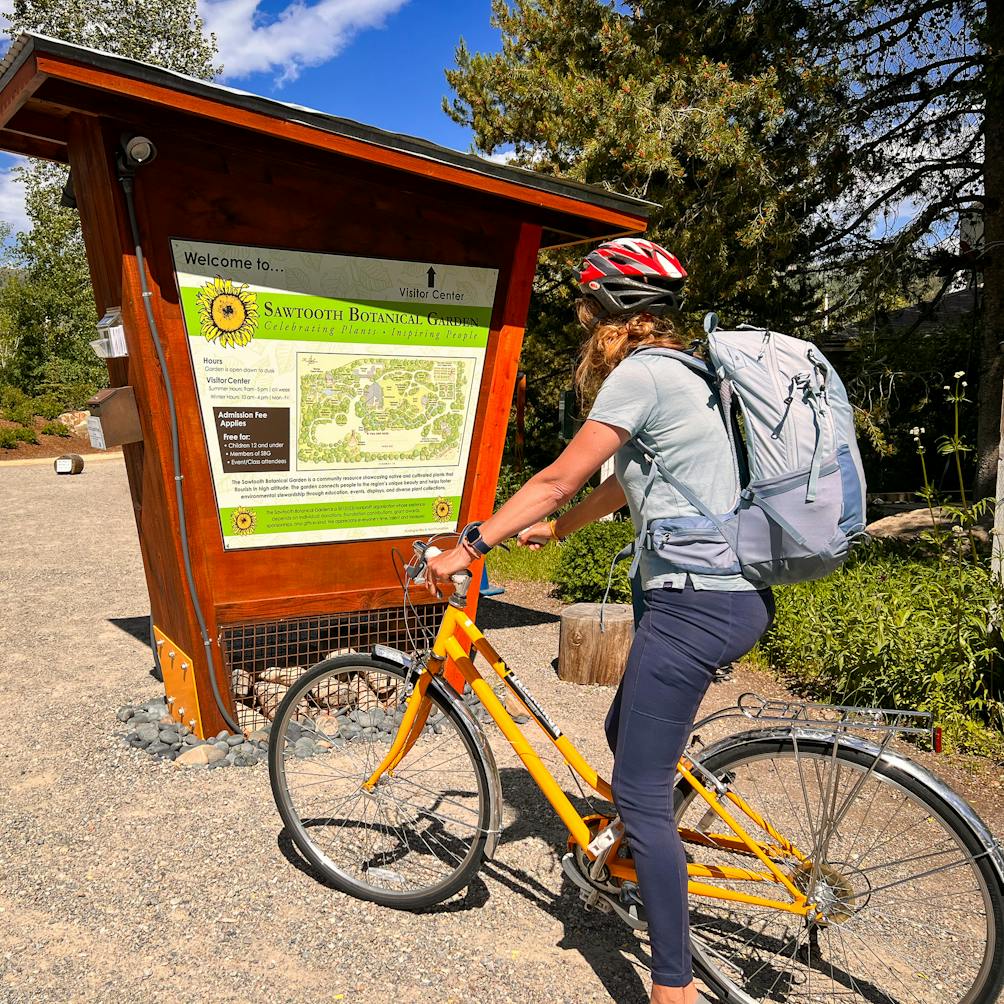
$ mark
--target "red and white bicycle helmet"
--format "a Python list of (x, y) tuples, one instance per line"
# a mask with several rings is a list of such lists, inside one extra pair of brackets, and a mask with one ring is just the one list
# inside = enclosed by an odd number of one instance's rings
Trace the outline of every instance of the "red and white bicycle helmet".
[(607, 314), (638, 311), (660, 314), (680, 307), (683, 301), (681, 295), (687, 274), (681, 263), (671, 252), (651, 241), (639, 238), (621, 238), (604, 243), (589, 253), (573, 271), (581, 293), (596, 299)]

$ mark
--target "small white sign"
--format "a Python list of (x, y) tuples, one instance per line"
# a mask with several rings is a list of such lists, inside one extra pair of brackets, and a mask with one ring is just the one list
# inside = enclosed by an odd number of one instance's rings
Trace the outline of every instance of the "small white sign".
[(101, 423), (99, 418), (95, 416), (90, 416), (87, 421), (87, 430), (91, 446), (96, 449), (106, 449), (106, 444)]

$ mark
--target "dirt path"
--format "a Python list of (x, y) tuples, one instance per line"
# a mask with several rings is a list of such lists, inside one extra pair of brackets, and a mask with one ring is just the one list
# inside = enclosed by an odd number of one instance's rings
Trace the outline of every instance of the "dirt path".
[[(300, 866), (278, 822), (264, 768), (187, 772), (125, 747), (115, 713), (120, 706), (160, 697), (146, 640), (147, 601), (123, 466), (113, 462), (90, 465), (81, 476), (60, 478), (44, 465), (0, 468), (0, 875), (0, 1001), (21, 1004), (67, 1001), (174, 1004), (193, 1000), (274, 1004), (304, 1000), (360, 1002), (640, 1003), (645, 1000), (647, 946), (616, 922), (583, 912), (561, 877), (556, 853), (564, 844), (563, 830), (524, 774), (496, 742), (505, 795), (504, 833), (498, 855), (463, 899), (437, 912), (411, 916), (359, 902), (327, 889)], [(611, 766), (600, 728), (612, 691), (560, 683), (549, 665), (557, 650), (557, 605), (538, 588), (521, 586), (484, 605), (481, 619), (529, 687), (601, 771)], [(964, 792), (1000, 834), (1004, 832), (999, 771), (972, 772), (962, 761), (927, 757), (934, 769)], [(783, 693), (772, 680), (741, 670), (732, 682), (712, 688), (707, 706), (730, 704), (744, 689)]]

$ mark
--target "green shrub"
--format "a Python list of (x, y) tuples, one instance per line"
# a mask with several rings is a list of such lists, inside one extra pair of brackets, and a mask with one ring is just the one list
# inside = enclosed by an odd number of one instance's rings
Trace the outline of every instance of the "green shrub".
[(59, 421), (48, 421), (42, 427), (40, 431), (43, 435), (58, 436), (67, 439), (71, 434), (71, 430), (63, 423)]
[[(615, 520), (590, 524), (574, 534), (561, 546), (560, 557), (554, 579), (562, 599), (568, 602), (596, 602), (602, 600), (607, 584), (611, 563), (615, 555), (634, 538), (632, 522)], [(627, 572), (630, 562), (624, 561), (615, 568), (610, 594), (611, 602), (630, 603), (631, 595)]]
[(14, 434), (17, 439), (22, 442), (32, 444), (38, 444), (37, 434), (33, 427), (26, 427), (22, 426), (14, 429)]
[(3, 388), (0, 394), (0, 416), (8, 420), (27, 427), (32, 426), (35, 413), (34, 400), (19, 389), (9, 386)]
[(856, 554), (843, 568), (825, 579), (776, 589), (777, 614), (773, 627), (759, 645), (759, 654), (790, 681), (820, 699), (842, 703), (928, 710), (941, 722), (963, 717), (1000, 725), (1002, 685), (994, 679), (999, 656), (994, 637), (987, 632), (995, 592), (986, 563), (963, 563), (944, 556), (926, 558), (898, 549), (875, 545)]
[(531, 477), (534, 472), (525, 467), (521, 472), (509, 464), (503, 464), (500, 469), (496, 492), (495, 508), (497, 509), (516, 493), (521, 486)]
[(0, 448), (5, 449), (12, 449), (16, 447), (20, 441), (16, 435), (17, 430), (13, 428), (4, 427), (0, 429)]
[(63, 406), (64, 402), (57, 396), (53, 394), (44, 394), (33, 399), (32, 404), (35, 414), (48, 420), (55, 420), (61, 414), (68, 410)]

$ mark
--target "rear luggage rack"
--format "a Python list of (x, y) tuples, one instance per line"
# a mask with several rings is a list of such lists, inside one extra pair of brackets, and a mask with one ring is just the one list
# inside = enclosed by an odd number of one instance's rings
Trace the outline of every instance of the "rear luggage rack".
[(933, 716), (927, 712), (907, 710), (835, 705), (784, 699), (769, 699), (753, 693), (745, 693), (739, 698), (737, 707), (745, 717), (758, 722), (816, 727), (822, 726), (831, 731), (849, 731), (864, 730), (893, 734), (925, 736), (933, 742)]

